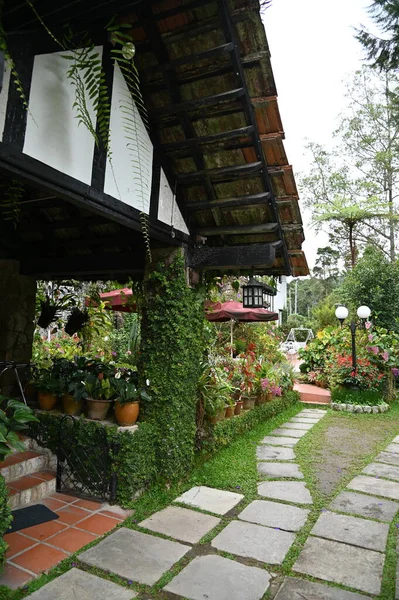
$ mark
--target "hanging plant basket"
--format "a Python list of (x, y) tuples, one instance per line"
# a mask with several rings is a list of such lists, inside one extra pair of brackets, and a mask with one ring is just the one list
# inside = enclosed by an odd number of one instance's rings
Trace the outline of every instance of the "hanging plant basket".
[(48, 297), (46, 300), (41, 302), (41, 312), (39, 318), (37, 322), (38, 326), (44, 329), (48, 328), (51, 323), (57, 319), (57, 312), (58, 308), (56, 304), (52, 303)]
[(75, 334), (76, 332), (80, 330), (88, 323), (89, 319), (89, 315), (86, 309), (83, 311), (76, 307), (72, 309), (72, 310), (69, 316), (64, 329), (67, 334), (71, 336)]

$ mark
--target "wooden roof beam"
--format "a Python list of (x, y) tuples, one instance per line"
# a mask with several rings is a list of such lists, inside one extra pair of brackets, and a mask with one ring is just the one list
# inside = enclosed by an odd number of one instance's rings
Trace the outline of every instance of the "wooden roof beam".
[(165, 144), (163, 146), (165, 152), (171, 152), (182, 149), (187, 148), (195, 147), (199, 145), (216, 143), (222, 141), (239, 137), (244, 137), (253, 134), (253, 126), (247, 126), (236, 129), (200, 137), (193, 138)]
[(173, 70), (183, 65), (197, 62), (199, 60), (203, 60), (231, 52), (234, 47), (233, 43), (226, 43), (207, 50), (184, 56), (178, 59), (168, 62), (149, 66), (142, 71), (146, 74)]
[(262, 269), (266, 269), (272, 266), (275, 261), (276, 256), (276, 252), (279, 248), (279, 243), (268, 243), (264, 244), (258, 244), (231, 246), (213, 247), (206, 245), (193, 249), (189, 251), (189, 266), (198, 270), (217, 270), (221, 269), (230, 270), (245, 270), (255, 268)]
[(185, 112), (208, 106), (216, 105), (235, 100), (243, 96), (245, 92), (244, 88), (238, 88), (236, 89), (221, 93), (203, 97), (187, 101), (169, 105), (159, 108), (151, 110), (149, 114), (151, 120), (156, 120), (165, 116), (167, 116)]
[(237, 225), (214, 227), (205, 227), (197, 229), (196, 234), (204, 237), (209, 237), (223, 235), (248, 235), (255, 234), (274, 233), (279, 229), (278, 223), (263, 223), (265, 224), (247, 225)]
[(250, 194), (243, 196), (217, 199), (211, 202), (203, 201), (190, 202), (185, 204), (186, 209), (189, 211), (195, 211), (208, 210), (216, 206), (221, 209), (226, 208), (237, 207), (252, 206), (258, 204), (265, 204), (270, 198), (270, 192), (262, 192), (264, 193)]
[(203, 171), (184, 173), (178, 175), (178, 183), (181, 185), (190, 185), (198, 181), (208, 177), (212, 180), (220, 181), (224, 180), (228, 181), (232, 178), (234, 179), (240, 177), (251, 176), (261, 172), (263, 167), (262, 162), (258, 161), (251, 163), (247, 163), (240, 165), (233, 165), (233, 166), (210, 169)]

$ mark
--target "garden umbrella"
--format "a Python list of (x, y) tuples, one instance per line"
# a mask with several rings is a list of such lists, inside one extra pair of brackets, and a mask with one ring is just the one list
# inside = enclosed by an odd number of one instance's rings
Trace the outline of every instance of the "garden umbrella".
[(263, 308), (244, 308), (241, 302), (233, 301), (228, 301), (224, 302), (207, 302), (205, 305), (205, 315), (207, 320), (213, 322), (225, 322), (230, 321), (231, 327), (231, 347), (233, 344), (233, 327), (235, 321), (242, 322), (266, 322), (276, 320), (278, 320), (278, 314)]
[(132, 295), (132, 290), (129, 288), (123, 288), (100, 294), (100, 299), (106, 303), (106, 307), (114, 311), (123, 312), (136, 312), (136, 305), (131, 301)]

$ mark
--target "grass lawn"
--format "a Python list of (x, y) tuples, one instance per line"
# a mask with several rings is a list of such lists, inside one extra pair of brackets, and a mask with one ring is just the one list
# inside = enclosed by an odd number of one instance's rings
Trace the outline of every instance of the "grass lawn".
[[(337, 413), (330, 410), (295, 447), (296, 461), (300, 466), (312, 495), (314, 504), (306, 524), (298, 536), (282, 565), (269, 567), (269, 571), (282, 576), (292, 573), (292, 567), (322, 509), (328, 506), (331, 501), (362, 468), (399, 433), (399, 402), (387, 413), (377, 415)], [(202, 485), (234, 491), (244, 494), (245, 502), (239, 506), (238, 513), (247, 504), (258, 497), (257, 490), (256, 446), (264, 436), (302, 410), (303, 405), (298, 405), (259, 425), (208, 460), (200, 459), (186, 481), (167, 488), (159, 486), (144, 494), (134, 505), (135, 514), (122, 525), (136, 529), (138, 522), (171, 503), (178, 495), (195, 485)], [(381, 600), (393, 600), (396, 564), (396, 538), (398, 529), (395, 522), (391, 526), (385, 567)], [(62, 563), (48, 574), (42, 576), (27, 586), (24, 590), (10, 591), (3, 588), (0, 592), (0, 600), (20, 600), (78, 562), (79, 553)], [(144, 593), (144, 598), (160, 600), (167, 598), (160, 588), (186, 565), (194, 554), (190, 554), (177, 563), (154, 587), (132, 584), (130, 589)], [(229, 520), (223, 518), (219, 527), (204, 538), (194, 550), (196, 554), (216, 552), (208, 543)], [(107, 577), (125, 586), (127, 582), (99, 571), (101, 577)], [(250, 559), (237, 559), (248, 564), (256, 564)], [(265, 599), (270, 597), (270, 591), (265, 594)], [(90, 572), (97, 573), (95, 569), (89, 568)]]

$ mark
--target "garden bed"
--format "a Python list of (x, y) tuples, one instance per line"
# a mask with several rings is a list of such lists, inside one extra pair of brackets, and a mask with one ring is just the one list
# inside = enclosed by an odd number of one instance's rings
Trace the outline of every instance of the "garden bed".
[(374, 413), (372, 414), (384, 413), (388, 411), (390, 407), (388, 403), (383, 403), (373, 406), (357, 404), (347, 403), (348, 404), (342, 403), (332, 402), (331, 405), (332, 410), (339, 411), (343, 411), (351, 413)]

